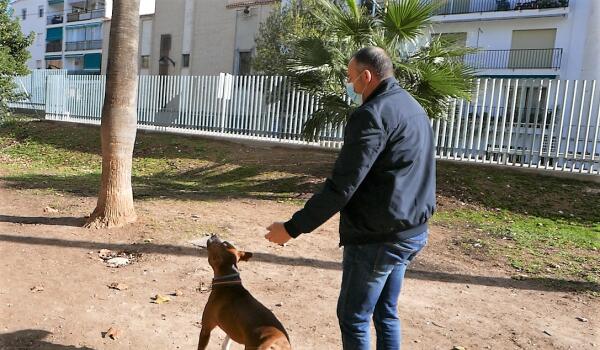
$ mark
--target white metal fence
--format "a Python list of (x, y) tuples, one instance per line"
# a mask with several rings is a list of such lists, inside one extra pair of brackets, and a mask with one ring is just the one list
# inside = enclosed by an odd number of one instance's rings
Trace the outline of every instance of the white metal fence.
[[(600, 144), (599, 135), (600, 113), (600, 91), (594, 81), (535, 79), (479, 79), (471, 100), (454, 100), (445, 117), (431, 122), (435, 137), (436, 154), (437, 158), (481, 163), (506, 165), (594, 174), (600, 174)], [(343, 126), (327, 126), (313, 143), (306, 142), (301, 133), (303, 125), (319, 103), (315, 98), (295, 89), (285, 77), (257, 76), (234, 76), (222, 74), (218, 76), (140, 76), (138, 100), (138, 128), (175, 132), (185, 134), (210, 134), (224, 137), (257, 139), (287, 143), (299, 143), (328, 148), (340, 148), (343, 140)], [(49, 75), (41, 88), (32, 85), (32, 90), (41, 89), (45, 91), (45, 111), (47, 119), (95, 124), (99, 124), (106, 79), (102, 76), (83, 76)]]
[(46, 85), (48, 76), (55, 75), (66, 76), (67, 72), (66, 70), (33, 70), (31, 74), (26, 76), (19, 76), (15, 78), (15, 81), (17, 92), (24, 94), (26, 97), (22, 100), (11, 104), (12, 107), (17, 108), (40, 110), (45, 110), (46, 102)]

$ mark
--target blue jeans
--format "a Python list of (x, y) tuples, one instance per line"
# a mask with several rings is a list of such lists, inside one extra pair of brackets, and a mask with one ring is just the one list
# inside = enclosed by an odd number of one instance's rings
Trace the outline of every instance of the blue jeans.
[(380, 243), (360, 245), (349, 245), (344, 247), (343, 260), (343, 272), (341, 289), (337, 307), (337, 314), (341, 331), (344, 350), (370, 350), (370, 319), (373, 318), (377, 337), (377, 350), (399, 350), (401, 343), (401, 327), (397, 312), (398, 300), (407, 266), (427, 243), (428, 231), (412, 238), (395, 243)]

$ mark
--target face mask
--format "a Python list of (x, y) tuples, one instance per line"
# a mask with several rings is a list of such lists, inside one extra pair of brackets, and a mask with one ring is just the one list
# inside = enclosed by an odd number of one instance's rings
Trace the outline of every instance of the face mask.
[(346, 92), (349, 98), (354, 102), (359, 105), (362, 105), (362, 94), (357, 93), (354, 89), (354, 81), (360, 77), (361, 72), (352, 82), (347, 82), (346, 85)]

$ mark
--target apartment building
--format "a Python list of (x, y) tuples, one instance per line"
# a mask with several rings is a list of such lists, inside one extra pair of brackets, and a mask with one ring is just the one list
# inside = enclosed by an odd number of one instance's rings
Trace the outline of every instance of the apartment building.
[(29, 50), (31, 55), (27, 62), (28, 69), (41, 69), (46, 68), (44, 56), (45, 50), (46, 22), (46, 8), (41, 0), (13, 0), (10, 4), (12, 11), (12, 16), (19, 19), (23, 34), (27, 35), (32, 33), (36, 36)]
[(439, 35), (460, 45), (475, 48), (479, 51), (466, 56), (465, 61), (475, 68), (480, 76), (493, 77), (530, 77), (572, 79), (600, 79), (600, 44), (597, 39), (600, 34), (600, 1), (592, 0), (462, 0), (434, 0), (439, 6), (436, 15), (432, 18), (434, 35)]
[(260, 23), (268, 16), (277, 0), (156, 0), (156, 8), (152, 35), (151, 54), (141, 56), (141, 64), (150, 74), (167, 75), (211, 75), (220, 73), (243, 74), (251, 74), (251, 62), (255, 47), (254, 39), (258, 31)]
[(553, 165), (585, 168), (578, 162), (599, 157), (600, 149), (596, 149), (600, 112), (597, 101), (600, 97), (594, 80), (600, 79), (600, 0), (434, 0), (440, 5), (434, 18), (432, 35), (438, 35), (461, 46), (476, 48), (477, 52), (464, 56), (465, 62), (474, 67), (481, 78), (496, 78), (480, 80), (472, 102), (457, 107), (458, 121), (452, 128), (455, 135), (459, 135), (460, 131), (456, 125), (475, 125), (484, 121), (508, 130), (504, 139), (514, 141), (511, 146), (504, 145), (493, 136), (485, 137), (487, 153), (494, 154), (509, 147), (509, 161), (545, 162), (549, 154), (574, 154)]
[[(20, 18), (22, 30), (26, 34), (33, 31), (36, 35), (36, 39), (30, 50), (32, 57), (28, 62), (29, 69), (65, 69), (70, 74), (100, 74), (105, 72), (112, 7), (112, 0), (14, 0), (11, 4), (14, 17)], [(151, 33), (153, 6), (148, 0), (142, 0), (140, 11), (143, 30), (139, 30), (141, 47), (148, 47)]]

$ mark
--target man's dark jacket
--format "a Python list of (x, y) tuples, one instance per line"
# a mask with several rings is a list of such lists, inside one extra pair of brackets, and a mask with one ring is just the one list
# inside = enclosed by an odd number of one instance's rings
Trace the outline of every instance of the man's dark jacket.
[(351, 115), (345, 128), (344, 143), (334, 167), (333, 174), (326, 181), (323, 189), (308, 200), (304, 208), (294, 214), (291, 220), (285, 223), (286, 230), (293, 237), (313, 231), (340, 210), (340, 245), (363, 244), (381, 242), (393, 242), (410, 238), (426, 231), (428, 220), (435, 210), (435, 165), (432, 130), (426, 112), (412, 96), (400, 87), (393, 77), (383, 81), (360, 107)]

